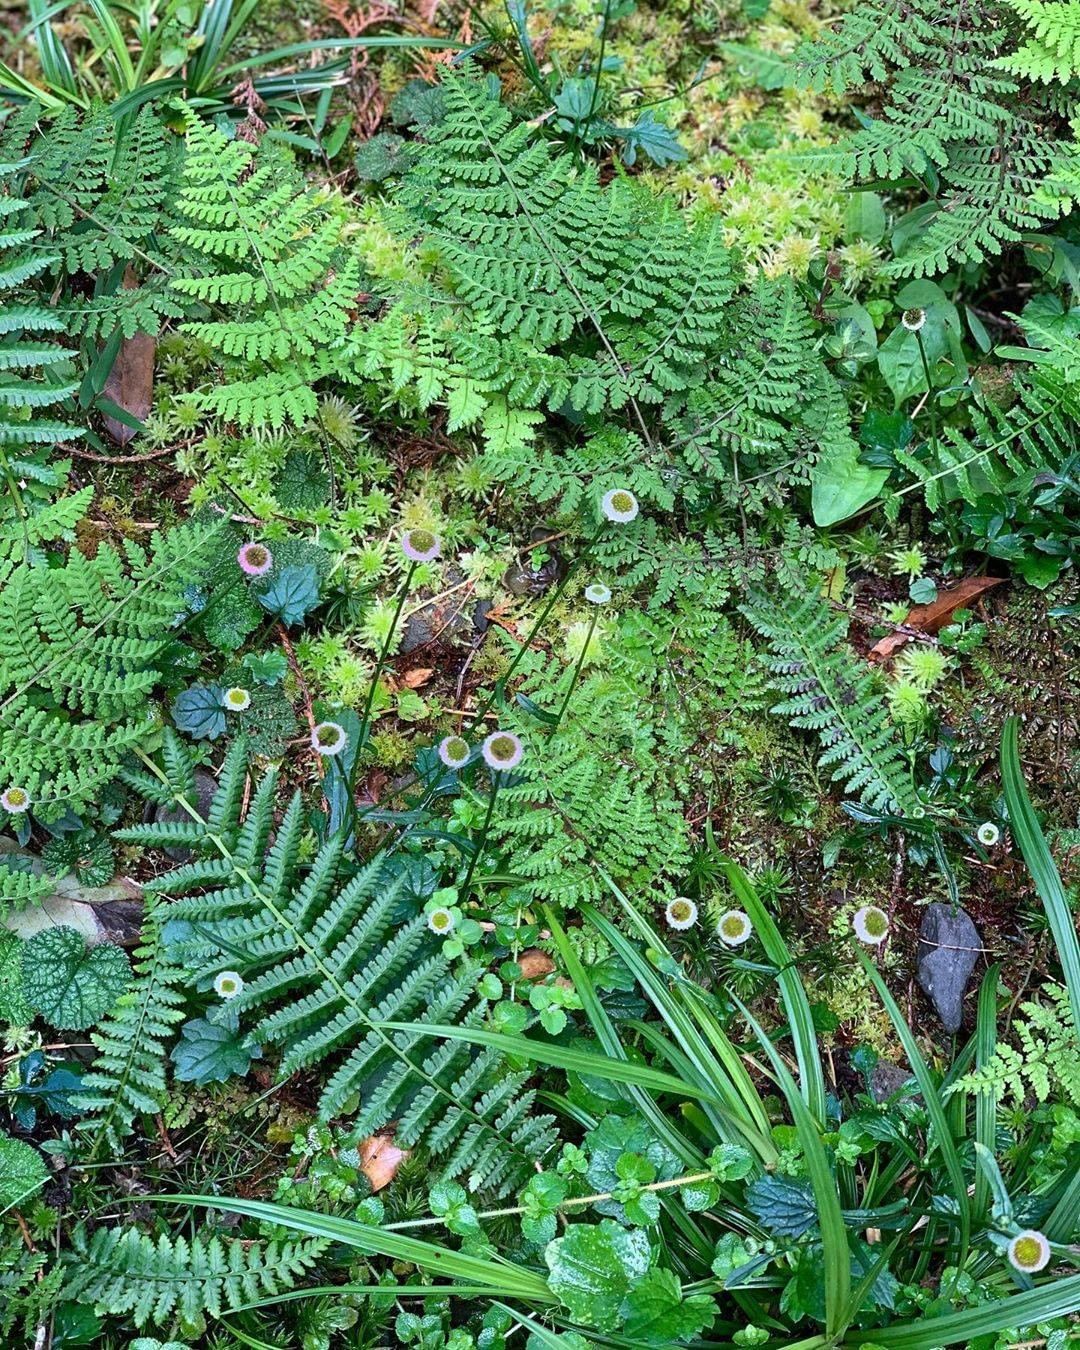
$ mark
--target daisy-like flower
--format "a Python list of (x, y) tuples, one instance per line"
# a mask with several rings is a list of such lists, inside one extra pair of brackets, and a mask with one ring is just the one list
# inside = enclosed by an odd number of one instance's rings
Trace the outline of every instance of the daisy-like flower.
[(889, 922), (887, 914), (877, 906), (867, 905), (858, 909), (853, 916), (852, 927), (859, 940), (869, 945), (878, 945), (884, 941), (889, 932)]
[(458, 769), (465, 765), (469, 759), (470, 749), (468, 743), (463, 737), (455, 735), (446, 736), (439, 744), (437, 751), (440, 759), (447, 768)]
[(487, 765), (495, 771), (510, 771), (520, 763), (524, 753), (524, 746), (520, 739), (512, 733), (504, 731), (497, 731), (489, 735), (483, 743), (482, 754)]
[(226, 690), (223, 697), (225, 705), (229, 711), (239, 712), (245, 710), (251, 705), (251, 696), (250, 691), (242, 687), (236, 686)]
[(669, 902), (665, 910), (665, 920), (669, 927), (675, 930), (687, 930), (696, 924), (698, 916), (698, 908), (695, 902), (685, 897), (677, 897)]
[(603, 605), (610, 601), (612, 593), (608, 587), (600, 583), (593, 583), (586, 587), (584, 591), (584, 596), (586, 600), (595, 605)]
[(925, 310), (921, 308), (912, 308), (904, 311), (901, 316), (901, 324), (908, 332), (919, 332), (923, 327), (927, 318)]
[(1007, 1247), (1008, 1260), (1015, 1269), (1026, 1274), (1036, 1273), (1044, 1269), (1050, 1261), (1051, 1254), (1049, 1242), (1043, 1233), (1035, 1230), (1025, 1230), (1011, 1239)]
[(347, 734), (340, 724), (330, 721), (325, 721), (317, 725), (311, 733), (311, 746), (319, 754), (323, 756), (333, 756), (338, 754), (344, 749), (347, 742)]
[(439, 907), (430, 911), (427, 916), (427, 925), (432, 932), (439, 936), (444, 936), (450, 933), (456, 925), (456, 919), (451, 910), (445, 907)]
[(246, 575), (256, 577), (262, 576), (269, 572), (273, 565), (273, 557), (270, 551), (265, 545), (255, 542), (249, 542), (242, 546), (237, 555), (237, 562), (241, 569)]
[(31, 803), (30, 795), (24, 788), (14, 785), (7, 788), (0, 796), (0, 806), (10, 814), (22, 814), (29, 810)]
[(988, 821), (980, 825), (975, 833), (979, 842), (988, 848), (997, 845), (1000, 839), (1000, 829), (994, 822)]
[(405, 532), (402, 537), (402, 549), (406, 557), (412, 562), (423, 563), (432, 561), (439, 556), (440, 548), (440, 540), (431, 530), (417, 528)]
[(601, 506), (604, 517), (614, 523), (628, 523), (636, 518), (639, 512), (639, 505), (635, 496), (627, 489), (621, 488), (611, 490), (603, 496)]
[(215, 993), (224, 1000), (229, 1000), (240, 994), (244, 986), (244, 981), (238, 972), (230, 970), (226, 970), (219, 973), (214, 979), (213, 986)]
[(745, 943), (751, 935), (753, 930), (751, 922), (747, 914), (743, 911), (733, 908), (722, 915), (717, 926), (717, 936), (727, 945), (733, 947), (739, 946)]

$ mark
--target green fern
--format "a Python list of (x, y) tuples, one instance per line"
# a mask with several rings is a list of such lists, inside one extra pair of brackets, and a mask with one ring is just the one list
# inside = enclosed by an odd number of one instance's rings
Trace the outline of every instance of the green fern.
[(960, 1079), (956, 1089), (975, 1093), (992, 1090), (1002, 1099), (1021, 1107), (1031, 1094), (1040, 1102), (1046, 1102), (1053, 1093), (1080, 1109), (1080, 1038), (1074, 1023), (1068, 991), (1062, 986), (1045, 985), (1042, 990), (1044, 1001), (1025, 1000), (1020, 1006), (1021, 1015), (1012, 1026), (1017, 1045), (1001, 1042), (984, 1067)]
[[(1080, 161), (1076, 144), (1058, 135), (1059, 110), (1051, 100), (1030, 96), (1022, 79), (1043, 78), (1022, 61), (997, 59), (1016, 24), (1009, 6), (999, 0), (978, 0), (955, 7), (931, 0), (865, 0), (835, 28), (796, 52), (793, 69), (801, 84), (842, 93), (868, 80), (888, 81), (888, 94), (880, 115), (833, 146), (803, 155), (804, 162), (856, 181), (899, 180), (913, 174), (936, 183), (934, 198), (908, 217), (907, 242), (889, 269), (897, 275), (932, 275), (958, 264), (979, 262), (1069, 211), (1078, 195)], [(1064, 40), (1064, 23), (1055, 33)]]
[(183, 973), (168, 960), (160, 934), (161, 918), (151, 910), (144, 921), (141, 943), (134, 953), (134, 984), (90, 1035), (97, 1054), (92, 1068), (82, 1079), (86, 1095), (81, 1104), (86, 1118), (79, 1123), (91, 1139), (91, 1158), (106, 1146), (117, 1158), (123, 1154), (123, 1140), (131, 1133), (136, 1117), (159, 1112), (166, 1102), (166, 1053), (175, 1028), (184, 1017), (184, 999), (178, 989)]
[(1029, 80), (1050, 84), (1055, 82), (1064, 84), (1080, 76), (1080, 3), (1076, 0), (1007, 0), (1008, 5), (1027, 25), (1029, 32), (1023, 44), (1014, 52), (996, 61), (997, 67)]
[(72, 1248), (66, 1262), (67, 1279), (62, 1297), (91, 1305), (101, 1315), (130, 1317), (136, 1327), (168, 1325), (175, 1317), (195, 1334), (204, 1327), (206, 1316), (216, 1317), (260, 1298), (284, 1293), (313, 1268), (328, 1244), (320, 1239), (256, 1241), (197, 1235), (190, 1239), (163, 1234), (155, 1240), (133, 1228), (97, 1228), (90, 1237), (80, 1224), (72, 1234)]
[[(526, 1087), (529, 1074), (510, 1070), (499, 1055), (448, 1041), (432, 1050), (421, 1035), (384, 1032), (378, 1023), (399, 1020), (479, 1025), (487, 1007), (474, 993), (480, 971), (469, 964), (451, 967), (417, 907), (403, 896), (403, 877), (378, 858), (358, 872), (347, 864), (341, 835), (324, 845), (305, 874), (298, 863), (305, 815), (299, 793), (293, 797), (272, 840), (276, 777), (268, 774), (253, 795), (246, 819), (240, 820), (246, 754), (239, 744), (230, 752), (206, 821), (187, 807), (191, 823), (138, 825), (118, 832), (120, 839), (150, 845), (182, 844), (209, 856), (154, 879), (153, 891), (183, 897), (170, 904), (170, 919), (191, 921), (195, 933), (184, 957), (199, 971), (220, 965), (239, 969), (246, 983), (231, 1005), (247, 1022), (249, 1042), (282, 1046), (282, 1077), (321, 1064), (333, 1065), (318, 1104), (323, 1119), (356, 1113), (356, 1128), (367, 1135), (395, 1120), (395, 1138), (403, 1148), (423, 1144), (439, 1158), (446, 1176), (468, 1175), (470, 1188), (513, 1189), (553, 1144), (551, 1119), (530, 1113), (536, 1093)], [(190, 763), (175, 736), (166, 733), (166, 758), (174, 799), (186, 805), (191, 799)]]
[(317, 399), (312, 387), (323, 376), (341, 373), (338, 352), (360, 289), (357, 259), (342, 248), (345, 217), (340, 199), (325, 192), (307, 191), (300, 176), (272, 150), (261, 156), (243, 139), (229, 140), (188, 112), (186, 120), (187, 154), (172, 235), (192, 261), (174, 276), (170, 291), (188, 307), (193, 302), (227, 312), (228, 316), (194, 320), (182, 328), (220, 353), (228, 379), (196, 395), (201, 406), (248, 427), (301, 423), (317, 416)]
[(873, 673), (846, 645), (847, 622), (843, 615), (833, 610), (817, 590), (804, 589), (793, 580), (778, 593), (756, 593), (741, 611), (772, 648), (768, 662), (774, 688), (785, 697), (770, 710), (788, 719), (796, 728), (816, 732), (824, 748), (819, 764), (832, 770), (833, 781), (842, 782), (872, 810), (897, 815), (923, 815), (899, 737), (889, 719), (887, 708)]
[(174, 627), (185, 610), (183, 590), (205, 567), (211, 545), (222, 526), (190, 523), (158, 536), (148, 551), (127, 541), (122, 554), (103, 544), (92, 560), (73, 550), (62, 567), (0, 566), (0, 782), (18, 785), (30, 794), (36, 814), (45, 820), (86, 807), (115, 775), (126, 754), (146, 739), (155, 719), (150, 701)]

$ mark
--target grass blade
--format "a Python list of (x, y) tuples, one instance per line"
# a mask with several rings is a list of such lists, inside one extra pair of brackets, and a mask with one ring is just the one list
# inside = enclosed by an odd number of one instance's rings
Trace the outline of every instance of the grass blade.
[(1035, 814), (1023, 777), (1018, 750), (1018, 719), (1014, 715), (1006, 721), (1001, 750), (1001, 775), (1011, 830), (1030, 872), (1053, 934), (1076, 1026), (1080, 1028), (1080, 944), (1061, 878)]
[[(996, 1043), (996, 1025), (999, 967), (995, 964), (987, 973), (980, 988), (976, 1025), (976, 1070), (982, 1070), (993, 1055)], [(975, 1093), (975, 1141), (993, 1155), (996, 1147), (997, 1093), (990, 1087)], [(987, 1177), (981, 1168), (976, 1178), (973, 1202), (974, 1213), (981, 1216), (985, 1214), (990, 1198), (990, 1189)]]
[(858, 950), (856, 954), (889, 1014), (922, 1094), (958, 1209), (961, 1231), (961, 1252), (957, 1264), (962, 1266), (970, 1243), (971, 1211), (965, 1178), (953, 1135), (942, 1104), (938, 1085), (934, 1080), (912, 1032), (878, 971), (863, 951)]
[(792, 956), (778, 928), (743, 869), (731, 859), (719, 857), (734, 896), (751, 919), (769, 961), (777, 967), (777, 982), (791, 1031), (799, 1070), (800, 1087), (810, 1113), (821, 1127), (826, 1119), (826, 1093), (817, 1037), (810, 1006), (803, 983), (794, 965)]

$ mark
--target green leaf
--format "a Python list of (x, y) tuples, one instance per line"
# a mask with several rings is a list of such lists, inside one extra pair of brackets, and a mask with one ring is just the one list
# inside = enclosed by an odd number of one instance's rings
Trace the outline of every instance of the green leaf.
[(650, 1266), (651, 1252), (647, 1235), (640, 1229), (626, 1230), (612, 1220), (606, 1219), (597, 1224), (573, 1224), (563, 1236), (552, 1241), (545, 1251), (550, 1287), (579, 1323), (605, 1331), (615, 1330), (620, 1325), (622, 1304), (630, 1289), (642, 1279)]
[(777, 1236), (799, 1238), (818, 1225), (818, 1216), (812, 1188), (807, 1182), (778, 1175), (770, 1174), (757, 1179), (747, 1190), (747, 1202), (752, 1212), (769, 1232)]
[(254, 682), (272, 686), (281, 682), (287, 672), (288, 666), (287, 660), (283, 652), (274, 650), (263, 653), (246, 653), (242, 659), (241, 665), (250, 675)]
[(170, 1057), (175, 1067), (175, 1076), (178, 1080), (202, 1085), (223, 1081), (246, 1073), (253, 1059), (260, 1057), (260, 1052), (245, 1046), (244, 1036), (239, 1030), (238, 1017), (234, 1014), (225, 1014), (217, 1023), (204, 1018), (190, 1020), (181, 1028), (180, 1039), (172, 1050)]
[(317, 606), (319, 599), (319, 582), (317, 570), (311, 563), (297, 566), (285, 566), (278, 571), (264, 590), (256, 593), (256, 599), (268, 611), (288, 626), (301, 622), (306, 615)]
[(32, 1197), (48, 1179), (48, 1170), (40, 1154), (31, 1145), (0, 1133), (0, 1213), (23, 1203)]
[(119, 947), (107, 943), (88, 948), (82, 935), (73, 928), (62, 926), (39, 931), (25, 942), (22, 954), (22, 982), (24, 995), (31, 1006), (56, 1028), (82, 1030), (94, 1025), (116, 1002), (130, 982), (131, 972), (127, 957)]
[(684, 1299), (679, 1281), (671, 1271), (664, 1269), (652, 1269), (647, 1272), (626, 1295), (621, 1310), (624, 1320), (623, 1334), (632, 1341), (652, 1345), (664, 1345), (693, 1339), (712, 1326), (716, 1316), (716, 1305), (710, 1296), (699, 1294)]
[(687, 158), (687, 152), (671, 129), (657, 120), (650, 109), (644, 109), (633, 127), (616, 129), (616, 135), (625, 143), (622, 158), (625, 165), (634, 166), (639, 149), (658, 167), (664, 167), (671, 163), (684, 162)]
[(216, 739), (224, 733), (226, 726), (224, 691), (220, 685), (196, 684), (183, 691), (174, 701), (171, 710), (174, 723), (178, 730), (185, 732), (194, 739)]
[(843, 236), (846, 242), (861, 240), (871, 244), (879, 243), (886, 233), (886, 215), (882, 199), (877, 193), (862, 191), (851, 194), (844, 215), (844, 225)]
[(850, 518), (878, 497), (888, 477), (888, 470), (872, 468), (859, 462), (859, 446), (846, 441), (840, 450), (834, 450), (822, 456), (813, 467), (811, 478), (811, 499), (814, 522), (820, 527), (834, 525)]

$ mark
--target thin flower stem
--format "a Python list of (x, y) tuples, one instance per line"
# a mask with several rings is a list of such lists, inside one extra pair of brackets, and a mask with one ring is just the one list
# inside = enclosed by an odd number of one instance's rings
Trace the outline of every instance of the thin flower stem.
[(534, 639), (554, 607), (565, 591), (571, 580), (598, 540), (604, 528), (603, 521), (568, 568), (562, 580), (554, 590), (505, 673), (498, 679), (492, 692), (473, 715), (464, 732), (472, 731), (483, 719), (492, 706), (504, 691), (509, 681), (531, 646)]
[(357, 748), (357, 753), (367, 743), (370, 717), (379, 680), (386, 663), (396, 633), (399, 620), (410, 589), (413, 576), (419, 564), (412, 560), (399, 594), (391, 625), (385, 640), (370, 684), (360, 725), (360, 743)]
[(498, 771), (493, 771), (491, 787), (487, 808), (479, 839), (470, 861), (461, 890), (461, 899), (467, 899), (469, 892), (469, 888), (477, 863), (484, 850), (497, 795), (501, 782), (502, 774)]
[(588, 632), (580, 654), (568, 689), (558, 713), (552, 731), (556, 731), (566, 712), (581, 675), (584, 664), (599, 617), (599, 607), (594, 607), (590, 620)]
[[(714, 1179), (714, 1173), (709, 1170), (693, 1174), (644, 1185), (639, 1189), (643, 1192), (659, 1192)], [(613, 1199), (615, 1193), (609, 1192), (569, 1198), (559, 1203), (555, 1208), (560, 1211), (569, 1207), (595, 1204)], [(387, 1232), (442, 1225), (446, 1221), (439, 1216), (424, 1219), (400, 1222), (383, 1225)], [(480, 1220), (511, 1216), (524, 1213), (524, 1206), (514, 1206), (479, 1212), (476, 1217)]]
[(932, 381), (929, 363), (926, 353), (921, 328), (915, 334), (928, 389), (927, 408), (930, 421), (931, 439), (932, 447), (936, 458), (938, 446), (936, 406), (935, 390)]

